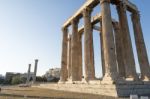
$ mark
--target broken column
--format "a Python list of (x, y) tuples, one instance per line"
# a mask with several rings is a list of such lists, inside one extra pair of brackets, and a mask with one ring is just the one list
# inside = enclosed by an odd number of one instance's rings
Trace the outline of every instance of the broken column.
[(133, 12), (131, 16), (132, 16), (132, 20), (134, 33), (136, 46), (138, 57), (139, 62), (141, 71), (141, 78), (144, 80), (150, 80), (150, 68), (148, 58), (145, 44), (143, 34), (141, 25), (140, 21), (140, 17), (139, 12)]
[(95, 73), (94, 60), (94, 56), (93, 41), (93, 34), (92, 34), (93, 32), (91, 22), (91, 11), (93, 11), (89, 8), (85, 8), (83, 11), (84, 27), (84, 54), (85, 70), (85, 80), (87, 81), (96, 79), (95, 78)]

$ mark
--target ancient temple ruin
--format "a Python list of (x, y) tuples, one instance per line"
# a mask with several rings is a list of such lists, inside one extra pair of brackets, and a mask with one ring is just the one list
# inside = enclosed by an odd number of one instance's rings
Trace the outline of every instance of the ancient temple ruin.
[[(98, 30), (100, 33), (101, 53), (101, 57), (103, 74), (103, 78), (100, 84), (101, 87), (104, 84), (115, 85), (117, 90), (118, 95), (122, 96), (126, 96), (133, 93), (138, 94), (145, 95), (150, 92), (150, 68), (144, 40), (143, 35), (142, 29), (140, 21), (140, 14), (138, 9), (136, 5), (132, 3), (128, 0), (87, 0), (83, 6), (71, 17), (64, 23), (62, 27), (63, 35), (62, 47), (61, 68), (61, 72), (60, 83), (66, 83), (71, 81), (71, 83), (78, 83), (84, 81), (85, 83), (89, 83), (96, 80), (95, 79), (94, 54), (93, 45), (93, 29)], [(135, 63), (129, 28), (127, 15), (127, 11), (131, 13), (131, 18), (134, 32), (135, 42), (138, 57), (138, 61), (140, 65), (141, 77), (138, 76), (136, 72)], [(115, 5), (118, 14), (119, 22), (112, 18), (110, 4)], [(92, 18), (91, 16), (92, 10), (99, 4), (102, 11)], [(78, 23), (82, 17), (84, 21), (84, 26), (78, 29)], [(84, 35), (84, 56), (82, 56), (82, 41), (81, 39)], [(84, 61), (85, 67), (85, 73), (84, 78), (82, 78), (83, 74), (83, 68), (82, 64)], [(68, 31), (68, 26), (72, 26), (72, 31)], [(94, 26), (99, 22), (100, 27)], [(122, 88), (126, 86), (129, 88)], [(81, 58), (84, 57), (84, 60)]]

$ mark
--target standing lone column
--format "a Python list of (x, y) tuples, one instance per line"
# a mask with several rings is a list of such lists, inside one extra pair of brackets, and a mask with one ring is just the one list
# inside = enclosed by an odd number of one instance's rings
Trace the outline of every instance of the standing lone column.
[(62, 28), (63, 34), (62, 48), (62, 52), (61, 61), (61, 70), (60, 79), (59, 83), (62, 83), (66, 81), (67, 79), (67, 74), (68, 76), (67, 71), (67, 55), (68, 45), (67, 41), (68, 43), (68, 30), (65, 26), (65, 28)]
[(28, 84), (30, 80), (30, 76), (31, 64), (29, 64), (27, 75), (27, 79), (26, 83)]
[(77, 19), (73, 19), (71, 23), (72, 27), (72, 36), (71, 40), (72, 38), (71, 51), (71, 64), (72, 68), (71, 66), (72, 70), (72, 81), (81, 81), (79, 71), (80, 71), (79, 68), (80, 70), (79, 65), (79, 48), (78, 43), (79, 45), (79, 41), (78, 34), (79, 36), (78, 31), (78, 20)]
[(125, 69), (123, 55), (123, 46), (122, 39), (122, 35), (119, 24), (118, 22), (113, 22), (114, 32), (115, 37), (116, 49), (117, 60), (118, 66), (119, 76), (123, 78), (125, 78)]
[(134, 80), (138, 79), (137, 76), (135, 66), (135, 62), (133, 52), (131, 40), (129, 29), (127, 17), (126, 12), (126, 7), (124, 3), (122, 2), (120, 2), (118, 6), (117, 4), (117, 9), (119, 17), (119, 20), (121, 28), (122, 31), (120, 32), (122, 33), (123, 45), (124, 51), (123, 49), (124, 54), (123, 52), (124, 59), (123, 57), (124, 60), (125, 68), (126, 79), (133, 80), (134, 78)]
[(37, 82), (36, 81), (37, 68), (38, 63), (38, 59), (35, 59), (35, 65), (34, 72), (33, 83)]
[(105, 69), (105, 75), (103, 79), (104, 83), (111, 83), (115, 82), (118, 78), (117, 67), (116, 61), (115, 50), (114, 38), (113, 33), (112, 22), (111, 17), (110, 4), (110, 0), (100, 0), (101, 7), (102, 19), (102, 23), (103, 43), (104, 53)]
[(68, 38), (68, 48), (69, 46), (68, 50), (68, 54), (67, 58), (68, 56), (68, 61), (67, 65), (69, 66), (67, 66), (68, 72), (68, 81), (71, 77), (71, 71), (72, 73), (71, 68), (71, 33)]
[(150, 80), (150, 69), (147, 53), (145, 43), (144, 41), (142, 29), (140, 21), (140, 17), (139, 12), (133, 12), (131, 16), (132, 16), (132, 18), (134, 33), (136, 46), (138, 57), (138, 58), (141, 70), (141, 78), (144, 80)]
[(93, 36), (92, 32), (91, 19), (91, 9), (86, 8), (86, 9), (83, 10), (84, 27), (84, 53), (85, 69), (85, 80), (87, 81), (96, 79), (95, 78), (95, 74), (94, 61), (94, 57), (93, 42)]

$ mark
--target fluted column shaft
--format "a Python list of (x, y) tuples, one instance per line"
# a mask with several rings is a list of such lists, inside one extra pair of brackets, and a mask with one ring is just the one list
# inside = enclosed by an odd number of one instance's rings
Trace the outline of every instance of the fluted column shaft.
[(125, 76), (125, 69), (123, 55), (123, 51), (124, 47), (123, 49), (122, 35), (119, 24), (120, 23), (117, 22), (113, 23), (114, 31), (114, 32), (116, 47), (116, 54), (117, 58), (118, 68), (119, 76), (124, 78)]
[(67, 74), (68, 76), (67, 71), (67, 57), (68, 43), (68, 29), (66, 28), (62, 28), (63, 34), (62, 46), (62, 50), (61, 63), (61, 71), (60, 78), (60, 82), (65, 82), (67, 79)]
[(114, 37), (113, 34), (112, 22), (111, 17), (110, 5), (110, 1), (108, 0), (100, 0), (101, 7), (102, 21), (102, 30), (103, 36), (102, 34), (103, 38), (102, 37), (103, 41), (104, 55), (105, 67), (105, 75), (103, 80), (105, 81), (106, 80), (116, 81), (118, 77), (117, 68), (116, 60), (115, 51)]
[(150, 68), (148, 58), (145, 44), (143, 34), (141, 25), (140, 21), (140, 17), (139, 12), (135, 12), (131, 15), (132, 17), (133, 27), (135, 39), (136, 46), (138, 57), (139, 62), (141, 71), (141, 76), (143, 80), (146, 80), (148, 78), (150, 81)]
[(119, 14), (119, 20), (122, 32), (120, 33), (122, 33), (123, 45), (124, 51), (123, 49), (124, 54), (123, 52), (124, 59), (123, 57), (125, 65), (126, 78), (135, 79), (137, 79), (137, 76), (135, 67), (135, 63), (133, 51), (132, 46), (130, 34), (129, 30), (128, 21), (126, 13), (126, 7), (124, 3), (123, 2), (119, 2), (121, 3), (117, 6), (118, 16)]
[(100, 32), (100, 39), (101, 53), (101, 58), (102, 72), (102, 76), (106, 75), (105, 74), (105, 65), (104, 56), (104, 52), (103, 39), (102, 26), (102, 22), (100, 22), (100, 27), (101, 25)]
[(33, 83), (37, 82), (36, 81), (37, 68), (38, 64), (38, 59), (35, 59), (35, 63), (34, 72)]
[(27, 79), (26, 83), (29, 83), (30, 79), (30, 76), (31, 64), (29, 64), (27, 75)]
[(72, 78), (71, 77), (71, 71), (72, 73), (71, 68), (71, 35), (69, 35), (68, 40), (68, 57), (67, 55), (68, 61), (67, 65), (68, 75), (68, 79)]
[(81, 79), (80, 80), (80, 75), (79, 70), (80, 72), (79, 63), (79, 44), (78, 46), (79, 42), (79, 39), (78, 34), (79, 36), (78, 31), (78, 21), (79, 20), (75, 19), (74, 20), (73, 19), (71, 23), (72, 27), (72, 38), (70, 39), (72, 39), (71, 43), (72, 41), (71, 48), (71, 61), (72, 75), (72, 81), (80, 81)]
[(79, 50), (79, 77), (81, 81), (82, 79), (82, 74), (83, 76), (82, 69), (83, 71), (82, 66), (82, 35), (79, 34), (78, 37), (79, 37), (79, 41), (78, 45), (79, 47), (78, 52)]
[(84, 27), (84, 54), (85, 70), (85, 80), (94, 80), (95, 78), (95, 74), (94, 61), (94, 57), (93, 42), (93, 35), (92, 33), (93, 29), (92, 31), (91, 20), (91, 9), (86, 8), (86, 9), (83, 10)]

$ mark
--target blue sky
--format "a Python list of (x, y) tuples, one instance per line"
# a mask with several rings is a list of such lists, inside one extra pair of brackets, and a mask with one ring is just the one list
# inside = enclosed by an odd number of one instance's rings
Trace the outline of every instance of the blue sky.
[[(60, 67), (61, 51), (61, 44), (62, 38), (61, 27), (64, 22), (86, 1), (84, 0), (0, 0), (0, 65), (1, 69), (0, 70), (0, 74), (5, 74), (6, 71), (21, 72), (26, 72), (29, 63), (33, 64), (32, 65), (32, 70), (33, 72), (34, 59), (39, 58), (38, 75), (42, 75), (50, 68), (56, 67)], [(150, 0), (131, 0), (138, 6), (141, 13), (141, 20), (145, 41), (147, 47), (148, 53), (149, 58), (150, 56), (150, 41), (149, 27), (150, 21), (149, 6)], [(100, 75), (101, 68), (100, 67), (100, 43), (99, 39), (98, 32), (94, 31), (94, 43), (95, 57), (95, 61), (96, 75)], [(93, 11), (92, 15), (100, 11), (100, 6), (98, 6)], [(131, 31), (131, 35), (133, 42), (134, 40), (132, 26), (132, 24), (130, 25)], [(116, 11), (113, 11), (112, 16), (117, 19)], [(136, 60), (137, 60), (136, 51), (135, 52), (134, 41), (133, 46)], [(113, 10), (114, 10), (115, 6), (112, 6)], [(127, 17), (130, 17), (129, 13)], [(81, 20), (81, 25), (83, 20)], [(131, 23), (130, 21), (129, 19), (129, 23)]]

